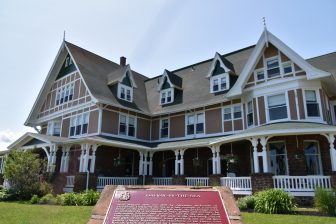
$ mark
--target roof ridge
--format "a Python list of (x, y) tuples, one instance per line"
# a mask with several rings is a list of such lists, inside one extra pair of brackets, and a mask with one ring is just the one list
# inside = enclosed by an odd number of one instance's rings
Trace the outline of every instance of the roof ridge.
[(304, 59), (307, 60), (308, 60), (320, 57), (326, 56), (331, 54), (335, 54), (336, 52), (336, 51), (332, 51), (334, 52), (331, 52), (323, 54), (309, 58)]

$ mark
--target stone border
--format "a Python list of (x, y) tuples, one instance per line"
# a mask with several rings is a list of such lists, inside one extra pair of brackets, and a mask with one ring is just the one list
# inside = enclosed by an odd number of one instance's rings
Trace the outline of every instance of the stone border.
[(243, 224), (240, 211), (237, 205), (234, 197), (232, 192), (229, 188), (225, 187), (198, 187), (176, 186), (153, 186), (149, 185), (143, 186), (111, 186), (107, 185), (103, 190), (101, 194), (100, 198), (94, 208), (88, 224), (103, 224), (103, 222), (107, 212), (113, 196), (116, 189), (125, 190), (137, 190), (135, 189), (144, 190), (144, 189), (151, 190), (158, 190), (156, 189), (165, 190), (188, 190), (192, 191), (203, 190), (210, 190), (219, 191), (222, 199), (231, 224)]

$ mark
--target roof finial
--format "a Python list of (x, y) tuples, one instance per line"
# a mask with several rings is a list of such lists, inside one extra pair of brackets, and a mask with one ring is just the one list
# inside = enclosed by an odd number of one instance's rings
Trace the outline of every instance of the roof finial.
[(266, 42), (266, 47), (270, 46), (269, 45), (268, 40), (268, 33), (266, 23), (266, 18), (264, 17), (262, 17), (262, 19), (264, 27), (264, 31)]
[(64, 29), (63, 40), (64, 42), (65, 40), (66, 31)]

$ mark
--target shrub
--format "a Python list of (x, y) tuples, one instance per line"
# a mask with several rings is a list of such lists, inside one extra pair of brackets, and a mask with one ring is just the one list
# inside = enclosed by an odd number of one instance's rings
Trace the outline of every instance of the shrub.
[(38, 196), (39, 195), (33, 195), (30, 201), (31, 204), (38, 204), (40, 200)]
[(18, 199), (17, 195), (10, 189), (6, 189), (2, 188), (1, 190), (0, 188), (0, 201), (13, 201)]
[(95, 205), (99, 198), (100, 194), (101, 193), (90, 190), (89, 192), (85, 193), (75, 193), (73, 192), (69, 193), (65, 193), (57, 196), (56, 200), (57, 204), (59, 204), (63, 206), (75, 205), (80, 206), (84, 206)]
[(100, 196), (100, 193), (92, 190), (87, 191), (89, 192), (83, 194), (83, 203), (84, 201), (83, 205), (89, 206), (91, 205), (95, 205), (97, 202)]
[(52, 194), (53, 192), (53, 188), (51, 184), (45, 181), (44, 181), (40, 183), (39, 188), (39, 195), (42, 196), (49, 194)]
[(57, 196), (56, 200), (57, 204), (64, 205), (62, 206), (67, 205), (76, 205), (76, 193), (72, 192), (68, 193), (65, 193)]
[(33, 194), (37, 194), (39, 190), (39, 174), (41, 170), (42, 166), (41, 167), (41, 162), (37, 157), (37, 155), (31, 152), (27, 151), (25, 152), (13, 150), (8, 155), (4, 169), (4, 178), (7, 179), (10, 185), (11, 189), (20, 199), (30, 199)]
[(39, 204), (53, 204), (55, 200), (52, 194), (46, 194), (46, 195), (39, 199)]
[(289, 196), (288, 193), (280, 189), (271, 189), (263, 191), (257, 193), (255, 197), (255, 211), (257, 212), (271, 214), (286, 214), (293, 213), (294, 210), (296, 206), (293, 201), (293, 197)]
[(250, 209), (254, 209), (255, 205), (255, 197), (253, 196), (247, 196), (245, 197), (239, 198), (238, 201), (238, 205), (239, 209), (244, 210)]
[(315, 191), (314, 203), (316, 208), (321, 212), (332, 216), (336, 216), (336, 189), (332, 190), (334, 191), (329, 191), (321, 188), (317, 188)]

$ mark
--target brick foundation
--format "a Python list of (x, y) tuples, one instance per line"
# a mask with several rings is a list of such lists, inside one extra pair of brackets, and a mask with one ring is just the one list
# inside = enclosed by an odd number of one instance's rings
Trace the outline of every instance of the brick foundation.
[(221, 176), (222, 175), (210, 175), (209, 178), (209, 186), (221, 186), (220, 180)]
[(252, 192), (253, 194), (255, 193), (266, 189), (273, 188), (273, 180), (272, 178), (273, 174), (271, 173), (257, 173), (251, 175)]
[[(80, 173), (75, 175), (74, 189), (72, 190), (75, 192), (80, 192), (86, 190), (86, 180), (87, 178), (86, 173)], [(97, 182), (97, 176), (93, 174), (90, 173), (89, 178), (89, 184), (88, 188), (91, 189), (96, 190)]]
[(172, 179), (173, 185), (186, 185), (186, 181), (185, 176), (173, 176), (173, 181)]

